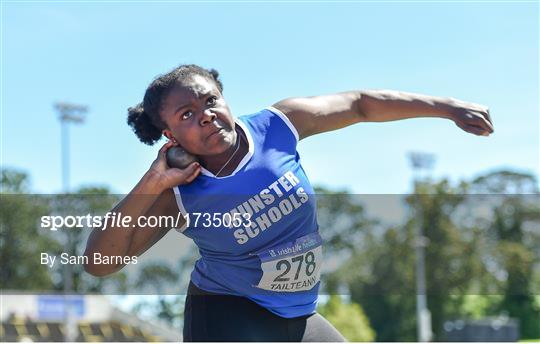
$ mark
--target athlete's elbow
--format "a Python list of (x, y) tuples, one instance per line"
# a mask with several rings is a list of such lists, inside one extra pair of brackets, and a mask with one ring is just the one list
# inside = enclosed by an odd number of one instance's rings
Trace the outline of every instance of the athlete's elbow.
[(114, 269), (108, 266), (104, 266), (91, 263), (82, 264), (85, 271), (86, 272), (96, 277), (104, 277), (112, 274), (118, 270)]
[(85, 262), (83, 265), (84, 271), (96, 277), (105, 277), (114, 273), (120, 270), (124, 266), (119, 264), (110, 264), (96, 263), (95, 259), (93, 259), (94, 255), (95, 254), (85, 253), (85, 258), (86, 256)]

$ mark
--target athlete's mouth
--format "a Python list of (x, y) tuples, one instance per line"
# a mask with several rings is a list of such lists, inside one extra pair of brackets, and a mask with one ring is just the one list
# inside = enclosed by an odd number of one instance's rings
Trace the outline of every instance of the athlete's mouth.
[(225, 129), (222, 127), (220, 128), (219, 128), (215, 131), (209, 135), (208, 134), (208, 138), (212, 137), (214, 135), (219, 133), (223, 130)]

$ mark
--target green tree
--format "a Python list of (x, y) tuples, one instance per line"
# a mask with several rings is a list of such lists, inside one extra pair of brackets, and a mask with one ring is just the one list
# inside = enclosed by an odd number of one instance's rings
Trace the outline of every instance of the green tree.
[[(452, 188), (446, 179), (438, 182), (426, 181), (417, 184), (415, 193), (404, 198), (410, 210), (410, 215), (403, 224), (385, 228), (376, 225), (368, 226), (361, 235), (362, 244), (353, 246), (349, 260), (333, 273), (326, 277), (334, 285), (346, 285), (350, 291), (352, 300), (362, 305), (376, 333), (378, 341), (416, 340), (416, 309), (415, 260), (416, 230), (420, 225), (426, 241), (426, 280), (428, 295), (428, 305), (432, 315), (432, 326), (436, 339), (444, 339), (442, 332), (442, 324), (448, 318), (459, 315), (460, 306), (464, 301), (463, 296), (467, 294), (476, 282), (476, 276), (483, 276), (483, 267), (476, 249), (481, 235), (472, 228), (463, 227), (459, 222), (459, 213), (465, 205), (465, 193), (468, 186), (464, 183)], [(351, 233), (341, 241), (359, 242)], [(337, 212), (333, 215), (337, 217), (348, 216), (346, 212)], [(347, 209), (350, 207), (334, 205), (334, 209)], [(346, 197), (340, 200), (347, 202)], [(450, 295), (461, 295), (456, 298)]]
[(462, 183), (452, 187), (446, 179), (438, 182), (425, 181), (417, 184), (415, 194), (408, 197), (408, 203), (413, 212), (406, 226), (421, 227), (424, 236), (427, 240), (425, 251), (426, 270), (426, 286), (428, 307), (431, 313), (433, 334), (435, 340), (444, 340), (443, 324), (448, 318), (458, 316), (453, 312), (456, 308), (455, 302), (460, 303), (464, 300), (450, 298), (450, 295), (459, 295), (463, 296), (469, 293), (477, 276), (482, 275), (483, 268), (477, 249), (480, 237), (472, 228), (466, 228), (459, 221), (458, 213), (466, 206), (466, 195), (468, 191), (468, 183)]
[(368, 217), (363, 202), (386, 202), (391, 200), (384, 198), (396, 196), (386, 196), (379, 198), (351, 194), (345, 191), (333, 191), (322, 188), (316, 188), (318, 199), (318, 220), (324, 242), (325, 265), (338, 266), (334, 270), (325, 272), (322, 277), (324, 290), (331, 295), (349, 291), (353, 302), (362, 306), (376, 334), (378, 341), (407, 340), (415, 340), (415, 324), (414, 320), (415, 308), (413, 293), (414, 280), (411, 267), (415, 265), (410, 233), (399, 228), (386, 228), (375, 219)]
[(336, 295), (332, 295), (326, 303), (318, 307), (318, 312), (322, 315), (340, 331), (344, 335), (347, 340), (357, 342), (372, 342), (375, 338), (375, 332), (371, 327), (367, 318), (360, 305), (353, 302), (344, 303), (340, 297)]
[[(117, 197), (110, 194), (108, 188), (91, 186), (78, 189), (75, 193), (63, 195), (41, 195), (31, 194), (29, 178), (26, 173), (12, 169), (2, 169), (1, 173), (0, 242), (1, 277), (0, 286), (4, 289), (10, 289), (30, 291), (40, 291), (63, 290), (65, 277), (62, 264), (56, 263), (53, 268), (41, 264), (41, 252), (57, 256), (64, 252), (75, 254), (82, 254), (91, 229), (83, 222), (84, 228), (60, 229), (54, 232), (41, 227), (42, 216), (53, 215), (101, 215), (112, 207)], [(73, 273), (73, 291), (78, 292), (99, 292), (108, 287), (114, 291), (127, 290), (127, 280), (122, 272), (107, 278), (96, 278), (85, 273), (81, 265), (72, 265)], [(66, 235), (70, 235), (70, 245), (67, 245)]]
[(46, 267), (40, 264), (40, 257), (35, 252), (55, 252), (59, 249), (59, 245), (53, 238), (44, 235), (40, 230), (40, 218), (49, 212), (48, 203), (41, 197), (35, 197), (29, 193), (29, 179), (26, 173), (12, 169), (2, 169), (1, 174), (0, 239), (0, 285), (0, 289), (29, 290), (47, 290), (53, 287), (54, 283)]
[(177, 325), (182, 316), (181, 304), (184, 303), (180, 296), (172, 295), (167, 295), (167, 290), (170, 286), (179, 284), (180, 273), (164, 262), (153, 262), (145, 265), (139, 273), (136, 284), (138, 290), (150, 292), (153, 295), (157, 296), (157, 299), (147, 299), (135, 305), (134, 311), (140, 313), (145, 309), (151, 309), (155, 316), (171, 325)]
[(503, 286), (503, 296), (498, 307), (498, 312), (507, 312), (509, 316), (519, 319), (522, 338), (540, 338), (540, 307), (535, 301), (535, 294), (539, 293), (540, 287), (536, 278), (540, 264), (540, 210), (540, 196), (536, 177), (532, 174), (506, 170), (501, 170), (482, 175), (473, 181), (474, 191), (495, 194), (497, 196), (490, 196), (489, 204), (494, 204), (492, 208), (492, 220), (487, 224), (486, 233), (492, 244), (490, 254), (492, 261), (496, 263), (498, 269), (505, 276)]
[(199, 256), (197, 250), (192, 246), (174, 267), (164, 262), (158, 261), (147, 263), (138, 274), (135, 285), (139, 291), (144, 292), (148, 295), (156, 296), (144, 299), (133, 306), (132, 311), (142, 317), (146, 314), (150, 313), (156, 317), (175, 327), (180, 327), (182, 323), (185, 298), (182, 292), (186, 293), (191, 271), (195, 262)]
[(336, 255), (346, 256), (351, 254), (363, 246), (364, 240), (364, 236), (372, 232), (378, 223), (375, 219), (368, 218), (366, 211), (362, 203), (362, 199), (357, 195), (351, 194), (344, 190), (338, 190), (336, 191), (321, 187), (315, 187), (315, 191), (317, 195), (317, 218), (321, 235), (325, 244), (324, 250), (326, 256), (336, 257)]
[[(102, 186), (87, 186), (77, 189), (74, 193), (53, 195), (50, 200), (51, 208), (51, 214), (66, 216), (101, 216), (111, 209), (118, 200), (117, 196), (111, 194), (108, 187)], [(128, 281), (123, 271), (107, 277), (101, 278), (97, 278), (86, 273), (81, 265), (71, 265), (73, 281), (72, 282), (74, 292), (100, 292), (105, 288), (109, 288), (108, 292), (121, 292), (128, 287)], [(81, 222), (82, 227), (72, 228), (64, 228), (60, 229), (53, 234), (58, 241), (63, 246), (61, 251), (74, 255), (81, 255), (84, 251), (88, 237), (93, 228), (93, 224), (86, 221)], [(57, 282), (55, 286), (57, 290), (62, 290), (64, 285), (64, 277), (63, 266), (59, 266), (52, 272), (56, 277)]]
[(332, 276), (342, 276), (343, 281), (347, 284), (353, 301), (361, 304), (369, 319), (371, 324), (375, 331), (377, 341), (414, 341), (416, 337), (414, 274), (414, 252), (411, 248), (413, 239), (410, 231), (392, 227), (387, 229), (382, 236), (371, 235), (366, 238), (366, 248), (355, 253), (348, 262), (335, 272)]

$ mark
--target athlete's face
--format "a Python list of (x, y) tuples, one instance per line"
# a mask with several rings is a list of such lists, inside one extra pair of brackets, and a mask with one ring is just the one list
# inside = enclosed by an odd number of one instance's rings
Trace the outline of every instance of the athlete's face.
[(234, 119), (228, 106), (214, 82), (202, 76), (195, 75), (175, 87), (164, 100), (160, 114), (168, 129), (163, 130), (163, 134), (170, 139), (175, 138), (182, 147), (193, 154), (201, 156), (209, 156), (222, 153), (234, 145), (236, 135)]

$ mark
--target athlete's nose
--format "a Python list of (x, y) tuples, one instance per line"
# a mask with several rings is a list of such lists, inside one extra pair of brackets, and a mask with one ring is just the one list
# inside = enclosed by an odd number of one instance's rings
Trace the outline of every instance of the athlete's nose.
[(200, 124), (203, 126), (213, 122), (216, 118), (217, 117), (216, 114), (211, 111), (211, 109), (206, 109), (205, 111), (204, 109), (201, 119)]

